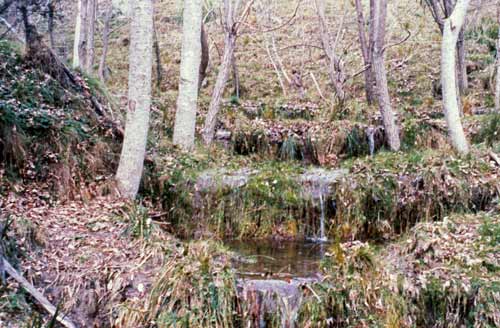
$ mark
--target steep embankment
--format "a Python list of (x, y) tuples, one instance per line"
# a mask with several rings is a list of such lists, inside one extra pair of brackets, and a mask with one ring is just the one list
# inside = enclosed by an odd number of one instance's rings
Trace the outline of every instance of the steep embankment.
[[(0, 47), (0, 253), (55, 305), (80, 327), (109, 325), (117, 304), (128, 297), (137, 297), (151, 279), (154, 269), (160, 267), (165, 249), (176, 250), (166, 234), (154, 234), (148, 221), (148, 211), (141, 207), (130, 207), (118, 199), (108, 196), (112, 185), (108, 183), (114, 173), (119, 154), (120, 136), (116, 123), (107, 116), (95, 111), (95, 101), (106, 102), (97, 82), (72, 71), (77, 80), (78, 88), (69, 87), (47, 74), (35, 63), (23, 57), (13, 44), (1, 41)], [(10, 277), (0, 293), (0, 327), (40, 326), (47, 314), (32, 297)], [(145, 234), (154, 236), (158, 246), (141, 241)]]

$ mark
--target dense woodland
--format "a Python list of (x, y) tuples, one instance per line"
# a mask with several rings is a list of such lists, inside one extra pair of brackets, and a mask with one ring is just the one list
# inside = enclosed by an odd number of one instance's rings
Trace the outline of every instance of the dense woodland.
[(440, 327), (500, 327), (500, 1), (489, 0), (0, 0), (0, 327)]

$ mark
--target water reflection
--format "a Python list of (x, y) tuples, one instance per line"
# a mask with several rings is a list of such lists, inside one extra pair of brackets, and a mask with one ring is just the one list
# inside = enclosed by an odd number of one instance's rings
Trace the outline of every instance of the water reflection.
[(232, 241), (227, 241), (226, 245), (237, 254), (234, 264), (235, 268), (240, 276), (258, 279), (273, 279), (304, 278), (315, 277), (319, 270), (319, 265), (329, 245), (325, 243), (318, 243), (306, 241), (283, 241), (263, 240), (243, 241), (236, 240)]

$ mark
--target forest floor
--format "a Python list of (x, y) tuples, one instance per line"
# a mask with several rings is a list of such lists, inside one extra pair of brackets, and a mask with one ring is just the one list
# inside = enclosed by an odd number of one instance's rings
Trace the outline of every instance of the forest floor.
[[(306, 4), (288, 24), (271, 34), (257, 32), (285, 22), (296, 11), (296, 1), (272, 8), (273, 22), (265, 21), (264, 8), (257, 7), (239, 41), (237, 56), (242, 92), (239, 99), (228, 89), (218, 127), (219, 143), (209, 150), (198, 144), (196, 151), (185, 154), (170, 143), (177, 91), (181, 25), (178, 7), (159, 4), (155, 15), (165, 76), (154, 93), (151, 130), (140, 201), (130, 203), (113, 196), (113, 178), (119, 154), (120, 140), (107, 123), (90, 111), (85, 96), (64, 88), (24, 60), (16, 46), (0, 41), (0, 109), (0, 222), (6, 228), (0, 237), (3, 254), (21, 273), (79, 326), (153, 327), (238, 327), (257, 320), (259, 304), (239, 301), (237, 278), (233, 269), (235, 255), (220, 242), (227, 238), (255, 238), (298, 239), (317, 229), (318, 205), (303, 198), (296, 178), (311, 169), (344, 170), (349, 173), (335, 184), (326, 211), (328, 236), (333, 241), (320, 265), (320, 280), (303, 288), (304, 303), (297, 313), (280, 313), (294, 317), (299, 327), (500, 327), (500, 243), (499, 217), (500, 171), (500, 115), (491, 112), (490, 71), (497, 28), (489, 12), (475, 13), (469, 34), (470, 92), (463, 97), (465, 130), (472, 144), (471, 156), (458, 157), (448, 145), (439, 95), (433, 93), (434, 82), (440, 80), (435, 58), (439, 58), (439, 35), (433, 22), (416, 1), (396, 1), (390, 7), (388, 40), (396, 43), (412, 31), (410, 41), (388, 48), (389, 86), (402, 131), (402, 152), (387, 152), (377, 108), (365, 105), (361, 76), (350, 78), (345, 88), (351, 96), (343, 108), (334, 105), (329, 85), (312, 5)], [(111, 38), (107, 89), (90, 77), (82, 76), (90, 91), (106, 103), (115, 119), (119, 122), (126, 88), (128, 39), (123, 18), (115, 20)], [(37, 327), (51, 319), (23, 289), (10, 278), (0, 290), (0, 327)], [(207, 108), (216, 75), (222, 41), (217, 20), (207, 21), (212, 61), (200, 101), (200, 124)], [(356, 73), (362, 65), (357, 54), (355, 18), (347, 15), (341, 48), (350, 73)], [(250, 172), (247, 183), (233, 190), (219, 184), (205, 193), (200, 193), (198, 182), (208, 172), (227, 174)], [(281, 89), (278, 79), (294, 69), (301, 73), (305, 96), (290, 84)], [(352, 10), (347, 1), (337, 10), (328, 9), (333, 31), (343, 10)], [(267, 317), (270, 326), (280, 326), (280, 319)], [(281, 61), (282, 71), (274, 70), (271, 60)], [(373, 146), (366, 134), (374, 128)]]

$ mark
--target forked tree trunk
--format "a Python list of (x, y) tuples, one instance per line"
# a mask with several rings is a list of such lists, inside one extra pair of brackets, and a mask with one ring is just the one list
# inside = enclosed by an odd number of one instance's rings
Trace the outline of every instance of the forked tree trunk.
[(444, 20), (443, 29), (443, 36), (441, 54), (441, 75), (443, 94), (443, 99), (445, 116), (448, 127), (449, 136), (453, 146), (457, 151), (463, 154), (468, 153), (469, 148), (461, 122), (457, 91), (456, 70), (456, 47), (460, 31), (465, 21), (468, 6), (470, 0), (457, 0), (455, 7), (450, 17)]
[(373, 8), (372, 24), (373, 32), (373, 56), (372, 61), (374, 72), (374, 76), (376, 84), (378, 102), (388, 143), (391, 150), (396, 151), (400, 150), (400, 144), (399, 131), (391, 105), (387, 79), (387, 74), (384, 61), (385, 49), (385, 36), (387, 9), (387, 0), (372, 0)]
[(149, 116), (151, 101), (151, 86), (153, 51), (153, 0), (130, 0), (131, 13), (130, 36), (128, 92), (128, 105), (124, 140), (121, 153), (119, 165), (116, 176), (117, 186), (122, 196), (133, 200), (137, 194), (142, 176), (149, 125)]
[(335, 52), (335, 45), (332, 45), (328, 31), (325, 14), (325, 0), (316, 0), (316, 6), (318, 18), (320, 22), (320, 33), (322, 45), (329, 62), (328, 69), (328, 74), (331, 82), (334, 88), (336, 96), (340, 104), (344, 103), (346, 95), (345, 96), (344, 85), (346, 79), (342, 61)]
[(108, 10), (105, 17), (104, 23), (103, 34), (102, 39), (103, 37), (103, 47), (99, 65), (98, 70), (98, 75), (101, 81), (105, 83), (106, 60), (109, 44), (109, 37), (111, 20), (113, 12), (113, 5), (110, 1)]
[[(468, 88), (468, 77), (466, 67), (466, 54), (464, 32), (465, 34), (465, 21), (459, 34), (456, 46), (456, 54), (457, 58), (456, 63), (456, 74), (457, 76), (456, 81), (457, 85), (456, 86), (459, 90), (459, 95), (462, 95), (466, 93)], [(429, 8), (432, 15), (442, 34), (443, 33), (444, 27), (444, 19), (450, 16), (456, 4), (456, 0), (425, 0), (425, 2)]]
[(371, 63), (372, 55), (370, 52), (370, 41), (367, 39), (365, 27), (366, 23), (364, 16), (363, 11), (361, 0), (355, 0), (355, 4), (356, 8), (359, 39), (360, 46), (364, 64), (365, 68), (364, 72), (365, 86), (365, 91), (367, 103), (370, 105), (374, 102), (375, 98), (373, 89), (374, 81), (372, 64)]
[(201, 37), (202, 13), (202, 0), (185, 0), (183, 14), (182, 52), (180, 72), (180, 80), (174, 129), (173, 140), (174, 144), (186, 150), (194, 149), (196, 119), (200, 72), (200, 66), (202, 54)]

